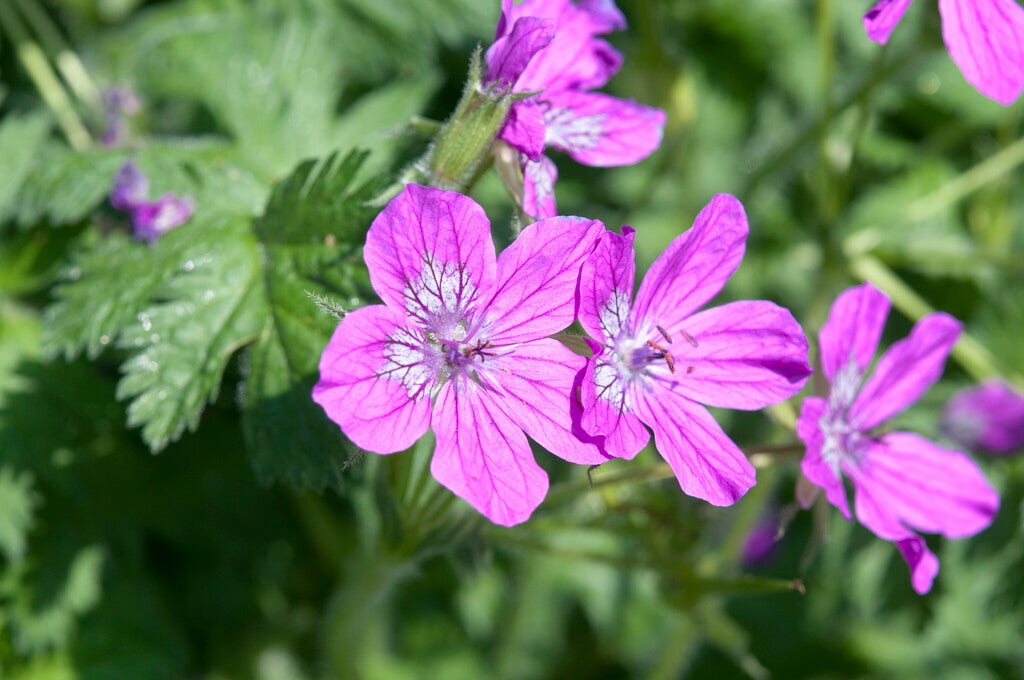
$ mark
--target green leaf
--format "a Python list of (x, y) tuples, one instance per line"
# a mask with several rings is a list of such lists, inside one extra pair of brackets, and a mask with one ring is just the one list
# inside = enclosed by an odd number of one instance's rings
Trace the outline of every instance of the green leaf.
[(90, 149), (83, 151), (74, 151), (56, 143), (43, 146), (34, 165), (25, 177), (23, 185), (10, 207), (17, 221), (24, 226), (30, 226), (45, 220), (53, 225), (63, 225), (81, 221), (106, 199), (116, 174), (127, 156), (124, 151), (104, 149)]
[(48, 133), (50, 125), (48, 116), (41, 114), (21, 116), (12, 114), (4, 119), (0, 127), (0, 159), (3, 159), (4, 177), (0, 185), (0, 223), (5, 222), (10, 204), (21, 188), (22, 181), (31, 167), (37, 151)]
[(369, 291), (366, 270), (361, 261), (359, 245), (377, 208), (368, 203), (384, 187), (383, 179), (356, 184), (355, 179), (367, 154), (354, 152), (340, 158), (336, 153), (321, 161), (305, 161), (273, 190), (264, 217), (257, 222), (256, 231), (264, 243), (264, 290), (269, 311), (259, 339), (248, 355), (247, 377), (243, 394), (243, 424), (254, 468), (263, 481), (281, 480), (293, 485), (321, 487), (338, 481), (342, 465), (353, 452), (337, 428), (311, 399), (319, 358), (337, 321), (318, 307), (316, 297), (338, 300), (349, 308), (360, 305)]
[(119, 343), (122, 347), (142, 350), (123, 364), (124, 376), (118, 386), (118, 399), (133, 398), (128, 410), (128, 425), (143, 427), (143, 438), (153, 451), (158, 451), (180, 436), (186, 427), (195, 430), (205, 404), (216, 397), (224, 370), (233, 352), (253, 340), (260, 333), (266, 314), (258, 284), (261, 277), (259, 252), (244, 220), (234, 219), (193, 225), (171, 233), (196, 239), (193, 257), (183, 264), (180, 272), (155, 294), (163, 301), (141, 312), (136, 322), (122, 332)]
[(36, 499), (33, 490), (32, 476), (26, 472), (18, 473), (8, 467), (2, 467), (0, 471), (0, 551), (10, 563), (18, 563), (24, 558), (27, 541), (27, 535), (32, 526)]

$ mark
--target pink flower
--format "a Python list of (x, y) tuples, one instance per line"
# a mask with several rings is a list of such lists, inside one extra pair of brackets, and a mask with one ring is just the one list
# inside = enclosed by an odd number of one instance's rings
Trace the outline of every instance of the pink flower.
[(851, 519), (841, 474), (853, 481), (855, 511), (859, 521), (881, 538), (895, 542), (911, 570), (912, 586), (921, 595), (930, 590), (939, 562), (915, 529), (954, 538), (970, 536), (989, 526), (998, 508), (998, 497), (975, 464), (964, 453), (946, 450), (912, 432), (875, 432), (884, 421), (914, 403), (941, 375), (945, 361), (960, 333), (961, 324), (947, 314), (934, 312), (917, 323), (907, 338), (892, 345), (878, 361), (870, 378), (863, 379), (875, 354), (890, 305), (888, 298), (868, 283), (848, 290), (838, 297), (819, 336), (822, 368), (832, 387), (827, 399), (812, 397), (805, 398), (797, 426), (799, 435), (808, 448), (801, 467), (808, 480), (825, 490), (827, 500)]
[[(1024, 90), (1024, 9), (1014, 0), (939, 0), (943, 37), (950, 55), (968, 82), (984, 95), (1005, 105), (1011, 104)], [(864, 16), (863, 23), (871, 40), (884, 44), (910, 4), (912, 0), (881, 0)]]
[(543, 152), (548, 147), (563, 151), (582, 164), (603, 167), (632, 164), (650, 155), (660, 144), (665, 117), (663, 111), (591, 91), (604, 85), (621, 65), (621, 56), (605, 41), (596, 37), (627, 26), (613, 0), (529, 0), (513, 6), (512, 0), (504, 0), (495, 42), (486, 53), (488, 68), (485, 82), (520, 93), (538, 93), (514, 103), (500, 137), (518, 151), (524, 178), (523, 210), (534, 217), (550, 217), (557, 214), (553, 191), (558, 169)]
[(313, 397), (357, 446), (382, 454), (405, 450), (432, 427), (437, 441), (430, 469), (437, 480), (497, 524), (512, 525), (526, 520), (547, 494), (548, 477), (535, 462), (524, 432), (551, 452), (574, 463), (595, 464), (606, 460), (595, 444), (582, 442), (571, 434), (570, 401), (573, 380), (586, 361), (549, 337), (572, 323), (580, 267), (604, 229), (599, 222), (574, 218), (545, 219), (526, 228), (496, 260), (488, 219), (476, 203), (460, 194), (410, 184), (373, 220), (364, 251), (372, 285), (385, 304), (356, 309), (342, 320), (323, 354)]
[(187, 222), (190, 218), (195, 206), (191, 197), (179, 197), (171, 193), (165, 193), (159, 200), (148, 201), (149, 181), (131, 160), (127, 160), (117, 174), (109, 197), (112, 206), (117, 209), (128, 212), (132, 220), (135, 238), (146, 241), (152, 245), (163, 234), (171, 229)]
[(743, 257), (748, 228), (742, 205), (733, 196), (719, 195), (697, 216), (693, 228), (676, 238), (651, 267), (631, 305), (634, 277), (633, 230), (625, 226), (621, 236), (608, 232), (582, 270), (580, 293), (580, 323), (595, 340), (594, 355), (581, 378), (582, 430), (605, 439), (602, 444), (611, 456), (631, 458), (650, 440), (645, 424), (653, 429), (657, 449), (674, 471), (684, 492), (717, 505), (731, 505), (755, 483), (753, 466), (702, 405), (740, 409), (758, 409), (783, 400), (799, 391), (811, 372), (807, 360), (807, 340), (790, 312), (764, 300), (735, 302), (698, 312), (699, 308), (720, 291)]
[(1024, 448), (1024, 397), (1016, 392), (1007, 384), (998, 380), (992, 380), (976, 387), (960, 391), (951, 398), (945, 407), (942, 419), (942, 432), (967, 449), (994, 454), (1009, 454)]

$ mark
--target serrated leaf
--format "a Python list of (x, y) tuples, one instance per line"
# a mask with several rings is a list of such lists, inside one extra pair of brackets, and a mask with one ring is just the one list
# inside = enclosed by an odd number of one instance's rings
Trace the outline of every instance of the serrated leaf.
[(119, 344), (124, 347), (141, 350), (122, 365), (124, 375), (118, 386), (118, 399), (133, 398), (128, 410), (129, 426), (141, 425), (143, 437), (152, 450), (158, 451), (180, 436), (186, 427), (195, 429), (206, 403), (216, 397), (225, 367), (233, 352), (256, 338), (264, 324), (266, 312), (262, 303), (260, 255), (245, 220), (236, 219), (191, 230), (199, 243), (181, 272), (156, 294), (164, 300), (140, 313), (137, 322), (122, 332)]
[(17, 194), (24, 178), (31, 166), (36, 153), (48, 133), (50, 124), (48, 116), (40, 114), (21, 116), (11, 114), (0, 125), (0, 158), (3, 162), (4, 172), (3, 180), (0, 184), (0, 223), (5, 222), (11, 201)]
[(0, 471), (0, 551), (10, 563), (18, 563), (24, 558), (28, 533), (32, 526), (36, 500), (33, 490), (32, 476), (26, 472), (18, 473), (8, 467), (2, 467)]
[(99, 205), (105, 201), (115, 176), (126, 158), (126, 152), (106, 149), (90, 149), (83, 151), (75, 151), (55, 143), (43, 147), (33, 167), (26, 175), (21, 189), (10, 207), (18, 223), (24, 226), (33, 225), (45, 220), (54, 225), (63, 225), (82, 221)]

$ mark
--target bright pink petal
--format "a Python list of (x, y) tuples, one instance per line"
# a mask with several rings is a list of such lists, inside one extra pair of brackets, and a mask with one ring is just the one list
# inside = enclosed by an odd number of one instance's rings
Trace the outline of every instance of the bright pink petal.
[(580, 0), (575, 3), (577, 8), (589, 14), (596, 33), (605, 33), (628, 28), (625, 18), (612, 0)]
[(516, 102), (511, 108), (505, 124), (499, 136), (503, 140), (530, 159), (536, 161), (540, 159), (544, 149), (545, 130), (543, 114), (539, 106), (531, 99)]
[(925, 317), (915, 325), (908, 337), (892, 345), (880, 358), (871, 377), (867, 380), (850, 409), (851, 423), (863, 430), (871, 429), (916, 401), (941, 375), (947, 357), (960, 334), (962, 327), (958, 321), (945, 313), (934, 313)]
[(498, 88), (506, 88), (514, 85), (534, 56), (551, 42), (554, 36), (554, 22), (541, 17), (523, 17), (515, 22), (509, 35), (499, 37), (487, 51), (485, 57), (488, 65), (486, 77), (486, 82), (495, 84)]
[(915, 434), (896, 432), (885, 435), (882, 440), (866, 449), (861, 459), (843, 465), (856, 489), (855, 502), (858, 520), (878, 535), (889, 540), (898, 540), (900, 528), (906, 527), (929, 533), (940, 533), (949, 538), (959, 538), (973, 535), (987, 527), (995, 516), (999, 503), (998, 495), (972, 460), (962, 453), (947, 450)]
[(533, 161), (523, 157), (523, 168), (524, 190), (523, 209), (526, 214), (536, 218), (556, 217), (557, 213), (557, 208), (554, 195), (554, 184), (558, 176), (557, 168), (547, 156), (542, 155), (538, 161)]
[(684, 492), (718, 506), (732, 505), (755, 484), (755, 472), (752, 465), (705, 408), (667, 390), (655, 389), (651, 391), (635, 390), (637, 416), (653, 429), (656, 448), (673, 470)]
[(863, 18), (863, 23), (868, 35), (871, 40), (881, 44), (885, 44), (895, 27), (899, 23), (912, 0), (882, 0), (874, 5)]
[(637, 294), (631, 317), (634, 327), (641, 321), (664, 326), (685, 319), (720, 291), (728, 278), (734, 273), (743, 257), (748, 226), (743, 207), (737, 199), (729, 195), (719, 194), (698, 215), (691, 229), (674, 239), (662, 255), (657, 258), (646, 275)]
[(939, 563), (937, 557), (928, 548), (926, 543), (921, 537), (912, 534), (907, 538), (895, 541), (896, 545), (907, 564), (911, 573), (912, 586), (917, 593), (922, 595), (928, 592), (931, 588), (939, 569)]
[(579, 320), (585, 331), (593, 338), (602, 342), (614, 341), (627, 324), (634, 282), (635, 269), (633, 243), (635, 230), (624, 225), (621, 236), (609, 231), (603, 233), (592, 253), (584, 264), (581, 272)]
[[(681, 322), (662, 327), (673, 341), (669, 343), (659, 332), (656, 341), (670, 352), (674, 360), (673, 372), (667, 364), (657, 364), (650, 369), (659, 375), (660, 384), (689, 399), (712, 406), (736, 409), (755, 410), (783, 401), (800, 391), (811, 372), (807, 359), (808, 345), (803, 331), (788, 310), (766, 301), (738, 301), (700, 312)], [(696, 344), (691, 345), (686, 336)]]
[(823, 458), (825, 436), (819, 424), (826, 410), (826, 402), (818, 397), (806, 397), (803, 402), (800, 415), (797, 422), (797, 434), (808, 448), (801, 464), (802, 473), (811, 483), (825, 490), (827, 500), (840, 511), (847, 520), (851, 520), (851, 515), (846, 497), (845, 489), (837, 468)]
[(970, 449), (1001, 454), (1011, 453), (1024, 447), (1024, 395), (1018, 394), (1010, 385), (998, 380), (991, 380), (979, 386), (959, 391), (949, 400), (943, 411), (941, 431), (959, 444)]
[(324, 351), (320, 361), (320, 378), (313, 390), (313, 400), (322, 406), (330, 419), (339, 425), (347, 437), (360, 447), (376, 453), (391, 453), (407, 449), (429, 429), (431, 412), (430, 392), (436, 377), (436, 354), (412, 331), (405, 329), (404, 313), (381, 305), (373, 305), (352, 311), (342, 320)]
[(487, 320), (484, 332), (495, 345), (506, 345), (537, 339), (565, 329), (574, 320), (577, 288), (581, 267), (605, 228), (599, 221), (580, 218), (558, 217), (539, 221), (525, 228), (511, 245), (502, 252), (498, 260), (498, 274), (493, 296), (487, 307)]
[(468, 310), (474, 308), (479, 292), (492, 286), (495, 275), (495, 255), (490, 233), (490, 224), (482, 209), (471, 199), (461, 194), (417, 185), (409, 184), (383, 210), (373, 222), (367, 235), (364, 256), (374, 289), (387, 305), (403, 310), (425, 327), (440, 332), (448, 325), (465, 318)]
[(630, 392), (632, 388), (619, 378), (609, 357), (603, 354), (597, 354), (589, 361), (580, 379), (579, 392), (581, 403), (580, 425), (583, 430), (593, 435), (604, 437), (603, 446), (608, 455), (619, 458), (631, 459), (647, 445), (650, 435), (638, 417), (632, 413), (627, 400), (631, 403), (634, 398)]
[(526, 521), (545, 496), (549, 485), (546, 473), (536, 464), (525, 435), (494, 403), (484, 389), (471, 382), (458, 383), (450, 382), (441, 388), (434, 413), (433, 428), (436, 435), (436, 448), (431, 464), (431, 472), (437, 481), (465, 500), (494, 523), (508, 527)]
[(822, 368), (829, 381), (833, 381), (840, 370), (846, 366), (851, 359), (856, 363), (860, 375), (864, 374), (874, 357), (890, 308), (890, 302), (887, 296), (869, 283), (848, 289), (839, 295), (832, 307), (828, 320), (822, 328), (819, 337)]
[(603, 94), (570, 90), (545, 95), (546, 109), (544, 115), (546, 145), (567, 153), (578, 162), (588, 165), (603, 167), (633, 164), (647, 157), (660, 145), (665, 119), (664, 111)]
[(1012, 104), (1024, 90), (1024, 8), (1015, 0), (939, 0), (943, 36), (951, 57), (960, 69), (967, 81), (984, 95), (1004, 105)]
[(572, 89), (592, 89), (604, 85), (621, 66), (622, 56), (605, 41), (595, 36), (608, 32), (607, 14), (594, 15), (572, 3), (558, 1), (520, 5), (515, 9), (537, 16), (553, 19), (557, 23), (554, 39), (529, 62), (518, 81), (515, 89), (519, 92), (543, 91), (548, 93)]
[(499, 391), (494, 394), (495, 401), (510, 419), (549, 452), (572, 463), (593, 465), (605, 462), (610, 458), (598, 446), (598, 440), (581, 432), (573, 433), (571, 406), (575, 378), (585, 364), (585, 358), (574, 353), (555, 340), (545, 338), (519, 345), (511, 352), (486, 362), (489, 372), (500, 385)]

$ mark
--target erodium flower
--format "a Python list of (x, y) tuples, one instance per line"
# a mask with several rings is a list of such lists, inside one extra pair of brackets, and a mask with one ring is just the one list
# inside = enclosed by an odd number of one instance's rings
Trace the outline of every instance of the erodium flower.
[(581, 378), (582, 430), (605, 439), (601, 442), (611, 456), (631, 458), (650, 440), (645, 424), (654, 430), (656, 449), (671, 466), (684, 492), (717, 505), (731, 505), (755, 483), (754, 469), (735, 443), (725, 434), (704, 405), (738, 409), (758, 409), (783, 400), (799, 391), (811, 372), (807, 360), (807, 343), (804, 333), (788, 311), (766, 301), (740, 301), (701, 311), (696, 311), (720, 291), (743, 257), (748, 226), (742, 206), (733, 196), (718, 195), (698, 215), (692, 228), (675, 239), (652, 266), (631, 305), (634, 277), (633, 229), (624, 226), (622, 236), (607, 232), (582, 270), (579, 321), (594, 340), (594, 354)]
[(594, 464), (607, 460), (593, 443), (584, 443), (571, 434), (570, 401), (573, 380), (586, 361), (549, 337), (572, 323), (580, 267), (604, 229), (598, 221), (556, 217), (529, 225), (496, 260), (487, 217), (476, 203), (461, 194), (410, 184), (383, 209), (368, 232), (364, 254), (372, 285), (385, 304), (359, 308), (344, 317), (323, 354), (313, 397), (353, 442), (369, 451), (385, 454), (405, 450), (432, 427), (437, 439), (431, 466), (432, 476), (497, 524), (512, 525), (526, 520), (548, 492), (548, 477), (535, 462), (524, 432), (551, 452), (575, 463)]
[(627, 26), (613, 0), (527, 0), (515, 6), (511, 0), (504, 0), (494, 44), (486, 52), (487, 68), (486, 83), (518, 93), (538, 93), (514, 103), (500, 137), (517, 151), (524, 178), (523, 211), (534, 217), (551, 217), (557, 213), (553, 189), (558, 169), (544, 153), (545, 147), (563, 151), (581, 164), (604, 167), (632, 164), (650, 155), (660, 144), (665, 117), (663, 111), (589, 90), (602, 87), (621, 66), (622, 56), (599, 36)]
[(1024, 397), (1002, 381), (990, 380), (979, 386), (957, 392), (946, 404), (942, 418), (942, 432), (961, 446), (978, 452), (994, 454), (1009, 454), (1024, 448)]
[(870, 377), (864, 377), (874, 356), (890, 306), (888, 298), (868, 283), (845, 291), (837, 299), (819, 336), (822, 370), (832, 386), (827, 398), (809, 397), (804, 400), (797, 428), (808, 449), (801, 468), (809, 481), (824, 489), (827, 500), (849, 520), (850, 516), (842, 475), (851, 480), (855, 491), (854, 506), (858, 520), (878, 536), (896, 544), (910, 568), (913, 588), (920, 594), (928, 591), (938, 570), (938, 560), (915, 530), (957, 538), (973, 535), (989, 525), (998, 508), (998, 495), (966, 454), (945, 449), (913, 433), (878, 430), (884, 422), (916, 401), (941, 375), (946, 359), (961, 332), (961, 324), (945, 313), (930, 314), (916, 324), (907, 338), (892, 345), (879, 359)]
[[(1011, 104), (1024, 91), (1024, 8), (1015, 0), (939, 0), (943, 38), (951, 57), (969, 83), (984, 95), (1005, 105)], [(875, 4), (862, 20), (871, 40), (884, 44), (913, 0), (882, 0)]]
[(149, 181), (131, 160), (127, 160), (116, 176), (109, 198), (112, 206), (117, 209), (128, 212), (131, 218), (135, 237), (151, 244), (155, 243), (162, 234), (188, 221), (194, 209), (194, 202), (191, 197), (180, 197), (168, 192), (155, 201), (148, 201)]

